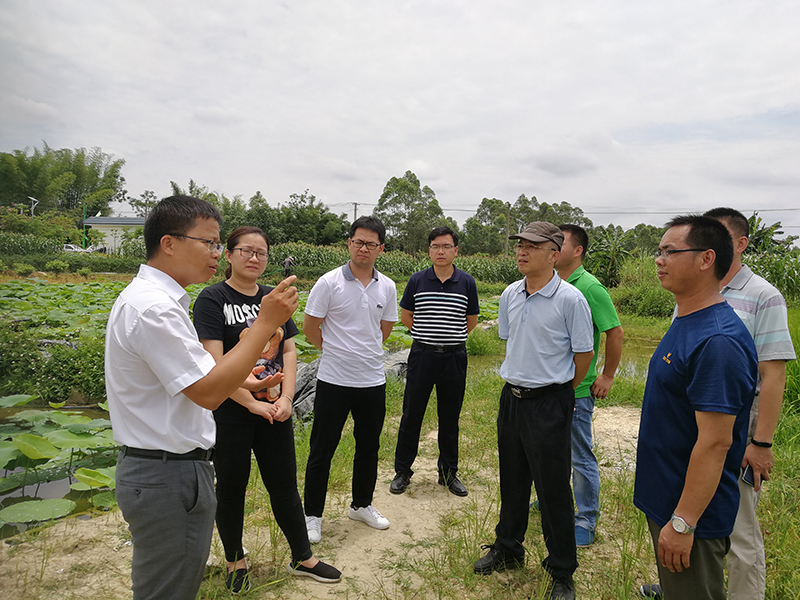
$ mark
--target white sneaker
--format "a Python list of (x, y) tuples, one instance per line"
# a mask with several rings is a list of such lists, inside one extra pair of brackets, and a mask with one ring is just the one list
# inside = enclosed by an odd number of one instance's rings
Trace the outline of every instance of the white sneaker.
[(381, 530), (388, 529), (390, 525), (389, 520), (382, 516), (380, 512), (376, 508), (371, 505), (356, 509), (351, 506), (349, 513), (349, 518), (353, 520), (360, 521), (368, 525), (373, 528)]
[(321, 540), (321, 524), (322, 518), (313, 516), (307, 516), (305, 517), (308, 536), (310, 543), (319, 543)]

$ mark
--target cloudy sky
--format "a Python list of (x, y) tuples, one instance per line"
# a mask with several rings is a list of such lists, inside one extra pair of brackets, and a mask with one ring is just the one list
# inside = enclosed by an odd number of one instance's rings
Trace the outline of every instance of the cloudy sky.
[(148, 189), (165, 196), (171, 179), (186, 187), (190, 178), (218, 192), (250, 198), (258, 189), (274, 205), (307, 188), (336, 212), (370, 211), (389, 179), (410, 170), (433, 189), (441, 206), (462, 225), (485, 196), (512, 202), (522, 193), (550, 203), (565, 201), (582, 208), (595, 224), (662, 224), (672, 214), (726, 205), (790, 226), (786, 232), (800, 235), (800, 2), (779, 0), (768, 3), (735, 0), (471, 1), (292, 0), (215, 1), (2, 0), (0, 12), (0, 152), (48, 144), (54, 148), (98, 147), (126, 161), (123, 173), (132, 197)]

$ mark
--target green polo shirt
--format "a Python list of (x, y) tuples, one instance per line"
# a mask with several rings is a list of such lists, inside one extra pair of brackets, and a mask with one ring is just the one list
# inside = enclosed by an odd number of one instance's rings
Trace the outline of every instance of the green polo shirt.
[(579, 266), (568, 278), (567, 282), (575, 286), (585, 297), (590, 307), (593, 325), (594, 347), (594, 354), (587, 375), (575, 391), (575, 398), (590, 397), (590, 388), (597, 376), (597, 370), (596, 365), (600, 343), (600, 333), (621, 325), (618, 316), (607, 290), (598, 279), (586, 271), (583, 266)]

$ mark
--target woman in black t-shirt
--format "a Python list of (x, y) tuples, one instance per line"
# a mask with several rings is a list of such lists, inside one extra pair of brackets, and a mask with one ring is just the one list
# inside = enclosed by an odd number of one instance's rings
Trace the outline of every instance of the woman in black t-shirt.
[[(253, 393), (241, 387), (214, 412), (217, 430), (214, 460), (217, 482), (216, 491), (218, 503), (216, 523), (224, 547), (228, 573), (225, 587), (235, 593), (248, 590), (250, 583), (242, 542), (245, 494), (249, 477), (252, 451), (258, 463), (263, 482), (270, 496), (273, 513), (291, 548), (292, 560), (287, 568), (293, 575), (308, 576), (322, 582), (335, 583), (342, 579), (339, 571), (313, 557), (308, 539), (303, 508), (297, 488), (292, 413), (297, 357), (293, 337), (299, 332), (291, 318), (271, 338), (256, 366), (265, 367), (258, 376), (264, 380), (264, 389)], [(229, 264), (225, 281), (208, 287), (201, 292), (194, 304), (194, 321), (201, 343), (217, 360), (231, 349), (247, 331), (259, 312), (261, 299), (273, 289), (256, 282), (266, 268), (269, 244), (263, 231), (254, 227), (241, 227), (228, 237), (226, 255)]]

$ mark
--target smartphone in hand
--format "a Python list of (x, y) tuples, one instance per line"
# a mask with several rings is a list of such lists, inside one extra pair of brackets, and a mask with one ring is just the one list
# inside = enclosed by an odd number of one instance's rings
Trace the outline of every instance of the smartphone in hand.
[(744, 482), (751, 487), (754, 487), (754, 475), (752, 467), (749, 463), (748, 465), (741, 470), (741, 477)]

